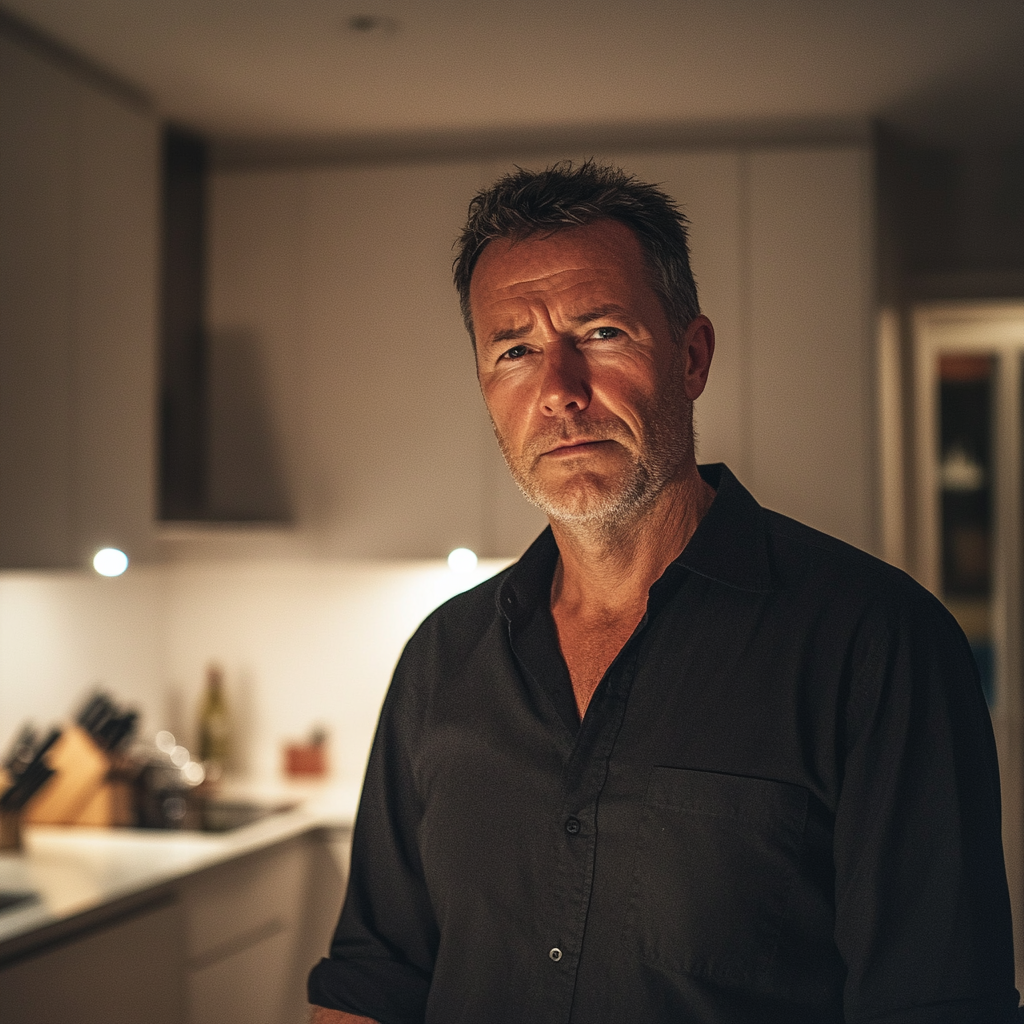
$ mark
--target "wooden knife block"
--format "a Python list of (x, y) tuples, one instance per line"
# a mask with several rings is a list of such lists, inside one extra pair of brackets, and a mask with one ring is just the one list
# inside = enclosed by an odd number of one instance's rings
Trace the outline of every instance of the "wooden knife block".
[(46, 756), (47, 762), (57, 773), (26, 805), (23, 821), (28, 824), (94, 825), (98, 826), (127, 825), (133, 823), (132, 803), (130, 790), (126, 783), (109, 779), (111, 764), (109, 755), (99, 747), (85, 731), (76, 725), (68, 725)]

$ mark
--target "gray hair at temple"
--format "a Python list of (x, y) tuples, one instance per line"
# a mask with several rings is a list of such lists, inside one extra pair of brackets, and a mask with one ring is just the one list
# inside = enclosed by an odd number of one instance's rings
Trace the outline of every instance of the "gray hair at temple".
[(503, 238), (518, 240), (537, 233), (554, 233), (560, 229), (610, 218), (627, 225), (636, 235), (651, 276), (651, 284), (660, 299), (677, 339), (700, 312), (695, 281), (690, 266), (686, 218), (672, 198), (656, 186), (642, 182), (618, 168), (588, 160), (575, 167), (571, 161), (561, 161), (540, 172), (517, 168), (471, 199), (465, 228), (457, 242), (453, 273), (465, 326), (476, 345), (469, 299), (472, 274), (481, 252), (490, 241)]

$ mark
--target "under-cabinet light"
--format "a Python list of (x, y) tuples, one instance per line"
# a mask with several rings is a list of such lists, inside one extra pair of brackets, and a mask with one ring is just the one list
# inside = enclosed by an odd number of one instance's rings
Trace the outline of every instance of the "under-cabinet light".
[(449, 555), (447, 560), (449, 568), (456, 573), (468, 573), (473, 571), (477, 567), (478, 559), (476, 554), (468, 548), (461, 547), (453, 550)]
[(115, 577), (124, 573), (128, 566), (129, 562), (128, 556), (121, 550), (114, 548), (103, 548), (97, 552), (93, 559), (93, 566), (96, 572), (107, 577)]

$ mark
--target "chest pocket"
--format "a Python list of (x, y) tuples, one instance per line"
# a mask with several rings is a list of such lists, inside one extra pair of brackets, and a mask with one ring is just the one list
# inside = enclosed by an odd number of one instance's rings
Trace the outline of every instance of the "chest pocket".
[(809, 794), (801, 787), (769, 780), (657, 766), (651, 772), (643, 808), (624, 939), (641, 961), (670, 974), (683, 972), (721, 985), (785, 997), (786, 985), (775, 968), (790, 895), (799, 881)]

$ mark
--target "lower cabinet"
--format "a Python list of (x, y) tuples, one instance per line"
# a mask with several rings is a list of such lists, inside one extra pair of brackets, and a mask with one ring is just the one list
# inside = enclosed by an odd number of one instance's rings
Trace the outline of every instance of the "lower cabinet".
[(180, 904), (168, 896), (160, 905), (140, 908), (124, 916), (100, 922), (93, 927), (50, 944), (0, 969), (0, 1019), (6, 1024), (53, 1024), (69, 1020), (79, 1024), (179, 1024), (184, 1018), (184, 966), (182, 952), (184, 921)]
[(309, 1019), (304, 985), (309, 970), (325, 952), (342, 901), (345, 869), (342, 858), (348, 837), (324, 828), (196, 874), (183, 882), (180, 894), (186, 925), (185, 954), (185, 1007), (187, 1024), (302, 1024)]
[(0, 1023), (5, 1024), (54, 1024), (68, 1020), (80, 1024), (304, 1024), (309, 1019), (304, 985), (310, 968), (325, 954), (342, 902), (348, 855), (348, 831), (322, 828), (211, 867), (163, 887), (148, 903), (143, 896), (129, 909), (94, 918), (88, 926), (70, 931), (0, 967)]
[(283, 931), (268, 936), (189, 973), (187, 984), (188, 1021), (192, 1024), (224, 1024), (233, 1020), (250, 1024), (281, 1024), (301, 1020), (302, 1007), (287, 1006), (285, 976), (291, 959), (292, 935)]

